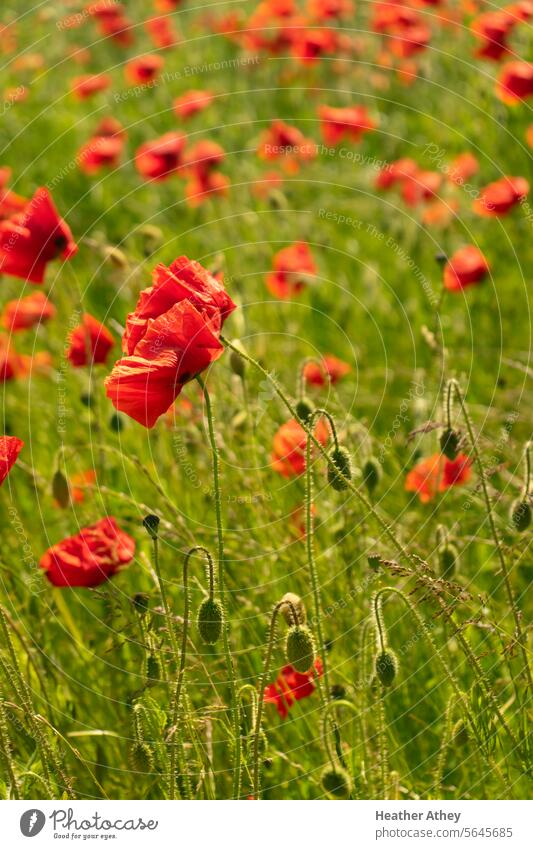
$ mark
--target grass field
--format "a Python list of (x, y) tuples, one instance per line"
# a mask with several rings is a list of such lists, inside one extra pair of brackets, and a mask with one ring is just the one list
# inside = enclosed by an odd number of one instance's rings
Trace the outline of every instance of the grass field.
[[(325, 18), (328, 4), (231, 2), (35, 3), (5, 0), (0, 10), (0, 169), (0, 184), (26, 199), (45, 186), (79, 250), (64, 262), (57, 242), (41, 285), (10, 270), (9, 261), (34, 243), (12, 226), (30, 227), (27, 206), (14, 213), (4, 192), (0, 201), (3, 433), (25, 443), (1, 489), (0, 794), (3, 798), (523, 799), (532, 794), (531, 685), (531, 483), (526, 477), (527, 444), (532, 432), (531, 289), (533, 214), (524, 185), (505, 209), (478, 214), (484, 187), (507, 176), (531, 179), (532, 116), (527, 98), (503, 99), (497, 81), (508, 62), (523, 62), (531, 75), (531, 6), (509, 6), (508, 51), (495, 60), (479, 56), (479, 19), (501, 7), (480, 2), (339, 3), (340, 17)], [(174, 406), (149, 428), (114, 406), (103, 384), (119, 358), (126, 321), (159, 264), (169, 265), (183, 255), (219, 277), (236, 308), (225, 320), (220, 346), (197, 382), (190, 368)], [(136, 546), (116, 572), (116, 545), (103, 552), (94, 586), (55, 586), (40, 563), (47, 549), (111, 515)], [(195, 614), (208, 592), (205, 552), (190, 555), (187, 593), (183, 581), (184, 557), (198, 545), (214, 557), (214, 596), (225, 619), (213, 645), (201, 640)], [(139, 147), (177, 130), (187, 137), (163, 180), (147, 180)], [(450, 257), (469, 244), (477, 248), (488, 265), (477, 279), (444, 287)], [(43, 291), (56, 313), (45, 322), (42, 303), (26, 330), (8, 324), (6, 304)], [(99, 358), (81, 329), (81, 363), (73, 363), (72, 340), (87, 312), (114, 338), (111, 350)], [(106, 136), (118, 140), (116, 156), (87, 169), (101, 143), (80, 154), (109, 116), (120, 122)], [(448, 424), (460, 438), (458, 480), (448, 478), (441, 437)], [(364, 129), (319, 116), (322, 107), (365, 107)], [(209, 91), (213, 100), (190, 117), (178, 114), (173, 102), (190, 90)], [(337, 432), (320, 413), (278, 434), (293, 415), (303, 387), (311, 410), (326, 410)], [(108, 88), (83, 98), (72, 91), (75, 77), (108, 74)], [(279, 251), (306, 242), (311, 264), (282, 266)], [(353, 461), (332, 487), (336, 438)], [(95, 568), (99, 542), (77, 552), (73, 569)], [(195, 145), (207, 139), (221, 147), (218, 161), (207, 166)], [(333, 355), (348, 366), (341, 378), (324, 376), (323, 356)], [(290, 141), (267, 135), (277, 120), (301, 132)], [(157, 17), (159, 35), (177, 42), (164, 48), (154, 43), (144, 21)], [(147, 54), (163, 59), (154, 71), (124, 67)], [(472, 172), (457, 180), (457, 156), (474, 156)], [(307, 666), (297, 652), (310, 636), (315, 644)], [(415, 170), (398, 177), (394, 162), (409, 158)], [(267, 285), (273, 270), (290, 295)], [(300, 377), (311, 366), (318, 384)], [(287, 592), (301, 599), (278, 606)], [(160, 350), (146, 355), (160, 368)]]

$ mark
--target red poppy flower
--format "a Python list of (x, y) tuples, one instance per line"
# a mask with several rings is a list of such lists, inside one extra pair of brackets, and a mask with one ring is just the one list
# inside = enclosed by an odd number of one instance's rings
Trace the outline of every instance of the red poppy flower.
[(14, 379), (25, 376), (27, 372), (26, 365), (26, 359), (21, 355), (16, 352), (8, 336), (2, 333), (0, 336), (0, 382), (7, 382)]
[(74, 367), (105, 363), (109, 353), (114, 345), (113, 337), (106, 327), (89, 314), (85, 313), (81, 324), (72, 330), (69, 339), (68, 359)]
[(427, 204), (424, 209), (421, 216), (421, 220), (423, 224), (429, 227), (444, 227), (448, 225), (458, 213), (459, 205), (456, 200), (450, 199), (446, 201), (440, 199), (436, 199)]
[(148, 35), (156, 48), (163, 49), (169, 48), (178, 44), (180, 39), (170, 20), (165, 17), (154, 17), (144, 22), (144, 27)]
[(405, 179), (402, 184), (401, 192), (403, 200), (410, 206), (415, 206), (422, 202), (427, 202), (434, 199), (442, 183), (442, 178), (439, 173), (431, 171), (424, 171), (420, 170), (410, 177)]
[(303, 375), (307, 383), (317, 386), (323, 386), (329, 383), (335, 384), (352, 370), (350, 365), (331, 354), (326, 354), (322, 359), (321, 364), (311, 361), (304, 366)]
[(533, 94), (533, 63), (520, 61), (512, 61), (505, 64), (501, 69), (496, 88), (497, 95), (503, 102), (513, 105), (532, 96)]
[(478, 283), (482, 281), (490, 271), (490, 267), (482, 252), (476, 247), (472, 245), (468, 245), (456, 251), (446, 264), (444, 270), (444, 287), (450, 291), (460, 291), (467, 287)]
[(149, 54), (144, 56), (134, 58), (125, 65), (124, 72), (126, 81), (133, 85), (150, 83), (159, 75), (164, 65), (164, 60), (158, 54)]
[(213, 93), (207, 90), (197, 90), (189, 90), (179, 97), (175, 99), (173, 104), (174, 110), (179, 118), (185, 120), (198, 113), (206, 109), (212, 102), (214, 97)]
[(228, 178), (222, 174), (217, 172), (213, 172), (202, 175), (196, 175), (191, 178), (186, 185), (185, 190), (185, 196), (190, 207), (194, 208), (199, 206), (212, 195), (227, 195), (230, 183)]
[(28, 200), (7, 188), (7, 183), (9, 182), (11, 174), (11, 169), (7, 167), (0, 167), (0, 219), (8, 218), (22, 211), (27, 204)]
[(268, 289), (272, 294), (281, 299), (287, 299), (297, 294), (305, 287), (306, 277), (316, 275), (317, 269), (308, 244), (304, 242), (297, 242), (279, 251), (275, 256), (273, 261), (274, 271), (266, 276), (266, 284)]
[(317, 153), (315, 141), (306, 138), (300, 130), (281, 121), (277, 120), (273, 122), (270, 128), (262, 133), (257, 151), (260, 158), (268, 161), (279, 160), (288, 162), (291, 169), (297, 170), (299, 161), (308, 161), (316, 157)]
[(100, 92), (107, 90), (111, 85), (111, 77), (106, 74), (88, 74), (74, 78), (71, 83), (71, 90), (75, 97), (80, 100), (84, 100), (89, 98)]
[(129, 46), (133, 43), (134, 38), (131, 29), (132, 25), (126, 16), (123, 4), (115, 1), (111, 5), (108, 0), (101, 0), (101, 2), (91, 3), (87, 8), (88, 13), (97, 20), (98, 27), (100, 34), (106, 37), (110, 37), (118, 44), (124, 47)]
[[(307, 435), (300, 423), (294, 419), (290, 419), (289, 421), (280, 426), (274, 437), (271, 458), (271, 467), (284, 477), (289, 478), (303, 474), (305, 470)], [(317, 422), (314, 433), (317, 439), (322, 445), (326, 445), (329, 437), (329, 433), (326, 425), (322, 419)]]
[(207, 139), (198, 142), (189, 149), (184, 157), (183, 162), (184, 170), (188, 173), (192, 173), (199, 177), (204, 177), (223, 162), (225, 158), (225, 153), (222, 147), (217, 143)]
[(223, 347), (219, 338), (223, 323), (236, 307), (226, 292), (223, 285), (198, 263), (182, 256), (175, 260), (168, 268), (161, 263), (153, 271), (153, 285), (141, 292), (135, 311), (128, 316), (122, 346), (126, 356), (117, 362), (105, 382), (107, 395), (117, 409), (127, 414), (146, 427), (153, 427), (158, 418), (166, 412), (179, 394), (184, 384), (191, 380), (222, 355)]
[(76, 503), (83, 503), (85, 500), (87, 488), (96, 483), (96, 472), (93, 470), (86, 470), (86, 471), (74, 474), (70, 481), (70, 492), (71, 500)]
[(41, 558), (40, 565), (52, 585), (63, 587), (96, 587), (110, 578), (121, 568), (131, 562), (135, 553), (135, 542), (130, 536), (119, 528), (114, 517), (107, 516), (95, 524), (84, 528), (77, 534), (67, 538), (49, 548)]
[(451, 164), (447, 175), (450, 181), (461, 186), (479, 171), (479, 164), (475, 156), (469, 152), (465, 152), (456, 157)]
[(135, 165), (142, 177), (148, 180), (162, 181), (166, 179), (178, 170), (182, 162), (182, 157), (186, 142), (186, 136), (179, 132), (168, 132), (155, 141), (147, 142), (141, 145), (135, 153)]
[(65, 221), (59, 217), (57, 210), (47, 189), (39, 188), (23, 211), (0, 223), (0, 272), (40, 284), (43, 280), (47, 262), (59, 257), (65, 260), (69, 259), (78, 251), (71, 232)]
[(323, 675), (323, 665), (321, 659), (317, 658), (313, 664), (313, 668), (306, 673), (300, 673), (291, 665), (287, 665), (282, 668), (275, 682), (270, 684), (265, 687), (263, 698), (265, 703), (274, 704), (281, 718), (285, 719), (294, 702), (311, 696), (316, 688), (314, 678)]
[(450, 487), (467, 483), (471, 476), (471, 461), (465, 454), (459, 454), (455, 460), (448, 460), (442, 453), (437, 453), (419, 462), (408, 474), (405, 483), (405, 491), (417, 493), (421, 502), (426, 503), (433, 499), (437, 493), (445, 491)]
[(312, 65), (319, 61), (323, 56), (335, 54), (338, 42), (338, 39), (336, 30), (328, 27), (319, 28), (315, 27), (311, 28), (307, 28), (300, 26), (295, 26), (291, 34), (291, 52), (294, 58), (304, 65)]
[(42, 292), (37, 291), (21, 299), (9, 301), (5, 306), (2, 313), (1, 322), (2, 326), (10, 331), (18, 331), (27, 329), (50, 320), (54, 316), (56, 311), (53, 305)]
[(529, 183), (522, 177), (504, 177), (482, 188), (479, 198), (474, 201), (473, 206), (474, 211), (481, 216), (490, 217), (495, 217), (505, 215), (527, 195), (529, 191)]
[(484, 13), (475, 18), (470, 27), (474, 33), (483, 43), (476, 53), (478, 57), (497, 61), (504, 55), (509, 52), (507, 40), (517, 22), (503, 10), (497, 10)]
[(0, 436), (0, 485), (4, 482), (11, 469), (16, 461), (21, 450), (24, 445), (23, 441), (13, 436)]
[(97, 173), (102, 167), (117, 167), (124, 144), (123, 138), (118, 135), (109, 135), (107, 136), (96, 136), (90, 139), (86, 144), (82, 146), (78, 152), (77, 159), (80, 168), (84, 173), (89, 174)]
[(253, 188), (252, 190), (255, 196), (263, 199), (267, 197), (275, 190), (280, 189), (284, 181), (282, 174), (276, 171), (267, 171), (253, 184)]
[(111, 137), (115, 136), (125, 140), (126, 136), (126, 132), (124, 129), (122, 124), (114, 116), (105, 116), (100, 121), (97, 126), (93, 135), (95, 137)]
[(376, 125), (364, 106), (358, 106), (342, 108), (336, 108), (323, 105), (318, 108), (318, 113), (321, 123), (321, 133), (326, 144), (336, 145), (345, 139), (354, 142), (359, 142), (365, 132), (375, 129)]
[(311, 18), (319, 22), (331, 20), (338, 20), (350, 17), (354, 11), (354, 5), (352, 0), (307, 0), (307, 10)]
[(387, 189), (398, 183), (402, 183), (406, 180), (415, 176), (419, 170), (417, 164), (413, 159), (407, 158), (401, 158), (386, 165), (381, 169), (376, 180), (376, 187), (379, 189)]

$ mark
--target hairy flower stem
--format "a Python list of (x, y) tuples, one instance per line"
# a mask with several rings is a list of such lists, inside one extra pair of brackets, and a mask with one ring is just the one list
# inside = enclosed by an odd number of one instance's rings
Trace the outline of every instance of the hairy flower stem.
[[(349, 709), (356, 718), (360, 718), (359, 714), (354, 704), (346, 699), (338, 699), (329, 702), (324, 706), (322, 718), (322, 737), (324, 748), (333, 768), (335, 768), (335, 758), (329, 742), (328, 729), (328, 725), (338, 728), (337, 720), (333, 714), (335, 710), (341, 707), (345, 707)], [(336, 753), (343, 767), (346, 767), (345, 759), (339, 757), (337, 747), (336, 748)]]
[(157, 578), (159, 591), (161, 596), (165, 620), (169, 638), (171, 645), (174, 659), (177, 663), (178, 653), (178, 649), (175, 631), (174, 623), (166, 592), (165, 585), (163, 581), (160, 568), (159, 551), (159, 540), (157, 535), (153, 537), (153, 550), (154, 554), (153, 559), (154, 569)]
[(448, 702), (445, 714), (444, 731), (439, 750), (434, 775), (434, 783), (429, 792), (434, 799), (442, 799), (442, 784), (448, 749), (451, 743), (452, 734), (453, 711), (456, 704), (456, 696), (452, 695)]
[(229, 642), (229, 625), (227, 613), (225, 577), (224, 540), (222, 518), (222, 506), (220, 482), (220, 464), (218, 448), (216, 441), (211, 401), (207, 386), (199, 375), (197, 380), (202, 390), (205, 403), (210, 444), (212, 455), (213, 481), (218, 543), (218, 573), (217, 577), (219, 598), (223, 613), (222, 631), (225, 660), (230, 693), (230, 711), (234, 737), (233, 798), (239, 799), (241, 790), (241, 744), (240, 729), (235, 672)]
[(517, 606), (511, 583), (510, 574), (497, 531), (490, 495), (488, 489), (485, 472), (469, 412), (461, 390), (457, 381), (451, 378), (447, 385), (449, 396), (453, 389), (459, 402), (468, 433), (470, 442), (479, 473), (489, 524), (497, 552), (509, 603), (514, 619), (517, 639), (523, 659), (524, 670), (530, 692), (533, 697), (533, 681), (529, 662), (527, 645), (521, 622), (521, 614)]

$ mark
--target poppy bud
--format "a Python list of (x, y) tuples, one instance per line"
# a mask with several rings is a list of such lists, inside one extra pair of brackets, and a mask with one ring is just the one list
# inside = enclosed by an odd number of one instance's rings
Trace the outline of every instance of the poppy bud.
[(148, 611), (149, 607), (149, 596), (144, 593), (136, 593), (132, 599), (135, 610), (140, 614), (144, 614)]
[(163, 242), (163, 233), (159, 228), (152, 225), (145, 225), (139, 230), (143, 239), (143, 248), (145, 256), (148, 256), (154, 252)]
[(459, 447), (461, 438), (459, 433), (452, 428), (446, 428), (442, 433), (440, 437), (440, 444), (441, 452), (450, 460), (455, 460), (459, 452)]
[(246, 366), (246, 362), (235, 350), (231, 350), (229, 361), (230, 363), (230, 367), (234, 374), (243, 379), (245, 374)]
[(286, 644), (286, 654), (288, 662), (299, 672), (304, 673), (308, 672), (311, 668), (314, 662), (315, 654), (314, 640), (310, 631), (306, 626), (293, 625), (288, 629)]
[(115, 432), (121, 432), (125, 425), (125, 418), (118, 413), (114, 413), (110, 418), (109, 423), (110, 428)]
[(370, 457), (365, 463), (363, 469), (363, 480), (367, 488), (369, 493), (372, 493), (379, 483), (381, 479), (382, 471), (380, 462), (374, 457)]
[(351, 481), (352, 475), (352, 466), (350, 454), (344, 446), (340, 446), (332, 450), (330, 457), (337, 471), (328, 466), (328, 481), (333, 488), (338, 491), (343, 491), (349, 486), (345, 478)]
[[(279, 608), (285, 620), (289, 626), (296, 624), (298, 625), (304, 625), (306, 621), (306, 613), (305, 606), (301, 598), (294, 593), (288, 592), (282, 597), (281, 602), (283, 606)], [(293, 608), (296, 614), (297, 622), (295, 623), (294, 621)]]
[(322, 773), (321, 780), (322, 788), (327, 795), (335, 799), (347, 799), (351, 796), (352, 786), (351, 779), (347, 771), (340, 767), (336, 768), (327, 766)]
[(305, 424), (309, 421), (314, 411), (314, 407), (312, 402), (307, 396), (303, 396), (296, 402), (296, 412), (299, 419)]
[(330, 692), (331, 698), (336, 700), (339, 699), (344, 699), (346, 696), (346, 689), (343, 685), (339, 684), (334, 684), (331, 688)]
[(80, 396), (80, 400), (83, 405), (88, 408), (92, 407), (91, 406), (91, 397), (90, 393), (82, 393)]
[(387, 649), (376, 656), (375, 665), (376, 673), (382, 685), (386, 687), (391, 686), (397, 673), (398, 662), (396, 657), (390, 649)]
[(153, 514), (148, 514), (143, 520), (143, 525), (152, 539), (155, 540), (158, 536), (158, 530), (160, 522), (159, 517)]
[(222, 631), (223, 611), (220, 602), (212, 598), (207, 598), (202, 603), (199, 608), (197, 616), (197, 624), (200, 635), (202, 639), (206, 644), (211, 645), (215, 644), (219, 639)]
[(439, 565), (440, 575), (446, 579), (452, 577), (455, 572), (459, 557), (457, 549), (453, 544), (447, 543), (439, 547), (438, 552)]
[(130, 759), (133, 769), (138, 772), (144, 773), (151, 772), (153, 765), (153, 759), (151, 751), (147, 744), (141, 741), (136, 741), (130, 749)]
[(381, 564), (381, 559), (380, 555), (374, 552), (372, 552), (367, 555), (368, 566), (375, 572), (378, 572)]
[(64, 474), (58, 469), (54, 474), (52, 480), (52, 495), (61, 508), (65, 508), (69, 506), (70, 502), (70, 491), (68, 482)]
[(437, 252), (435, 255), (435, 261), (440, 265), (442, 265), (447, 262), (447, 257), (445, 253), (441, 252)]
[(125, 270), (128, 266), (128, 261), (126, 255), (118, 248), (111, 246), (106, 246), (103, 250), (104, 260), (108, 261), (117, 269)]
[(154, 654), (150, 654), (147, 659), (147, 663), (146, 674), (148, 679), (152, 679), (154, 683), (158, 681), (160, 677), (160, 665), (158, 659)]
[(516, 530), (521, 533), (527, 529), (531, 523), (532, 514), (531, 507), (528, 501), (526, 500), (517, 499), (512, 505), (511, 510), (511, 520)]

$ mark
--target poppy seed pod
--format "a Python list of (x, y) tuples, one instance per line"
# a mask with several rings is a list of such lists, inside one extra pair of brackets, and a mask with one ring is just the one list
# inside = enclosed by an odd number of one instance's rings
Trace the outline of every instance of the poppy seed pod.
[(244, 378), (246, 367), (246, 363), (242, 356), (239, 355), (236, 351), (232, 350), (230, 353), (229, 364), (230, 362), (230, 367), (233, 373), (242, 379)]
[(352, 476), (352, 467), (351, 458), (348, 450), (342, 445), (337, 448), (332, 450), (330, 457), (337, 471), (333, 470), (331, 466), (328, 466), (328, 482), (336, 491), (344, 491), (348, 486), (347, 480), (351, 480)]
[[(301, 598), (297, 595), (288, 591), (281, 599), (281, 604), (280, 611), (289, 626), (296, 624), (299, 625), (305, 625), (306, 621), (306, 611), (305, 606)], [(293, 609), (296, 615), (297, 620), (295, 623)]]
[(329, 766), (322, 771), (321, 781), (322, 787), (325, 793), (332, 798), (337, 799), (349, 799), (352, 789), (352, 781), (347, 771), (341, 767), (336, 768)]
[(309, 421), (315, 409), (313, 404), (311, 400), (305, 396), (303, 396), (297, 401), (296, 406), (296, 412), (298, 417), (304, 424)]
[(149, 607), (149, 596), (144, 593), (136, 593), (132, 599), (135, 610), (140, 614), (144, 614), (148, 611)]
[(125, 418), (117, 413), (113, 413), (109, 420), (109, 425), (111, 429), (115, 432), (120, 432), (124, 429), (125, 425)]
[(531, 523), (532, 514), (531, 507), (527, 500), (518, 499), (511, 505), (511, 521), (517, 531), (521, 533), (527, 529)]
[(147, 657), (146, 674), (147, 678), (156, 681), (160, 680), (160, 666), (158, 658), (155, 655), (151, 654)]
[(148, 514), (143, 520), (143, 525), (152, 539), (155, 540), (158, 536), (158, 529), (160, 522), (159, 517), (154, 514)]
[(459, 557), (457, 548), (452, 543), (447, 543), (439, 547), (438, 551), (439, 569), (441, 576), (446, 579), (452, 577), (455, 572)]
[(374, 457), (369, 457), (365, 463), (363, 469), (363, 480), (369, 493), (372, 493), (379, 483), (381, 479), (382, 471), (380, 462)]
[(68, 482), (64, 474), (59, 469), (53, 474), (52, 485), (52, 495), (61, 508), (65, 508), (69, 506), (70, 502), (70, 491)]
[(376, 655), (375, 665), (376, 673), (382, 685), (388, 688), (393, 682), (397, 673), (398, 663), (395, 655), (390, 649), (386, 649)]
[(452, 428), (446, 428), (442, 433), (440, 437), (440, 444), (441, 452), (451, 461), (455, 460), (459, 452), (460, 442), (461, 438), (459, 433)]
[(315, 657), (315, 650), (313, 637), (309, 629), (305, 626), (296, 625), (290, 627), (287, 634), (286, 647), (286, 654), (288, 662), (299, 672), (303, 674), (308, 672), (312, 667)]
[(103, 249), (103, 253), (104, 261), (107, 261), (116, 268), (123, 270), (127, 269), (129, 264), (126, 255), (119, 249), (113, 246), (105, 246)]
[(151, 772), (153, 765), (153, 756), (147, 744), (141, 741), (136, 741), (130, 749), (130, 761), (134, 770), (141, 773), (146, 773)]
[(145, 256), (149, 256), (151, 254), (163, 243), (163, 233), (159, 228), (152, 225), (145, 225), (139, 230), (143, 240), (143, 248)]
[(211, 645), (215, 644), (220, 638), (222, 630), (223, 612), (220, 602), (212, 598), (207, 598), (202, 603), (199, 608), (197, 616), (197, 622), (198, 630), (202, 639), (206, 644)]

